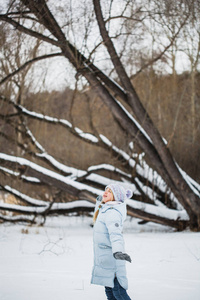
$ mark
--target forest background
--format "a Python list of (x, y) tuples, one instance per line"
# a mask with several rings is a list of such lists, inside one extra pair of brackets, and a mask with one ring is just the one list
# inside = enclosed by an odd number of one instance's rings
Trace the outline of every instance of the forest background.
[[(109, 164), (127, 173), (127, 161), (123, 161), (119, 154), (113, 156), (113, 147), (105, 148), (85, 140), (78, 130), (96, 136), (103, 135), (118, 149), (122, 149), (139, 164), (142, 156), (151, 168), (151, 160), (133, 139), (130, 148), (130, 134), (124, 131), (114, 117), (110, 109), (95, 92), (82, 75), (78, 68), (74, 70), (62, 53), (55, 51), (55, 46), (50, 45), (39, 39), (34, 40), (7, 19), (11, 17), (22, 26), (30, 28), (43, 34), (49, 34), (42, 24), (36, 24), (32, 8), (26, 1), (4, 1), (1, 5), (1, 87), (0, 152), (25, 158), (41, 166), (54, 170), (54, 166), (42, 158), (42, 154), (38, 155), (38, 149), (54, 158), (62, 164), (78, 170), (86, 170), (95, 165)], [(200, 183), (200, 82), (199, 67), (200, 45), (200, 7), (198, 1), (163, 1), (159, 0), (149, 1), (112, 1), (101, 1), (101, 3), (107, 29), (130, 79), (145, 109), (150, 116), (161, 135), (167, 142), (167, 146), (179, 166), (198, 183)], [(113, 81), (120, 85), (118, 75), (105, 49), (105, 44), (98, 31), (93, 7), (89, 1), (80, 2), (68, 1), (63, 6), (63, 1), (59, 1), (55, 5), (51, 0), (46, 2), (71, 43), (83, 54), (100, 68)], [(64, 202), (80, 198), (57, 186), (46, 182), (34, 183), (22, 177), (28, 171), (15, 165), (12, 171), (3, 163), (1, 170), (1, 187), (3, 192), (8, 192), (7, 185), (25, 194), (35, 198)], [(145, 197), (144, 188), (150, 186), (149, 179), (144, 182), (142, 188), (134, 182), (140, 192), (136, 194), (134, 199), (152, 204), (150, 196)], [(115, 180), (121, 180), (119, 174), (102, 167), (96, 174)], [(96, 188), (101, 188), (101, 183), (89, 180), (86, 176), (78, 181)], [(68, 120), (74, 130), (68, 130), (54, 120)], [(175, 208), (166, 195), (168, 208)], [(136, 167), (131, 170), (132, 178), (136, 177)], [(127, 104), (123, 103), (124, 107), (133, 115)], [(22, 106), (29, 113), (22, 114)], [(38, 5), (42, 6), (45, 1), (38, 1)], [(60, 169), (59, 174), (66, 174)], [(165, 192), (169, 194), (168, 186)], [(17, 204), (21, 201), (17, 198)]]

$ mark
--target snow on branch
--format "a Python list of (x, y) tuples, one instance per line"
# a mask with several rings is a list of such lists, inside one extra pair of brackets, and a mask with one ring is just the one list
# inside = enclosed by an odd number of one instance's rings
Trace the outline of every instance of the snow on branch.
[(44, 167), (38, 165), (26, 159), (19, 157), (8, 155), (9, 154), (0, 153), (0, 160), (2, 160), (6, 162), (13, 162), (18, 164), (22, 166), (27, 166), (30, 170), (30, 168), (34, 170), (39, 173), (46, 175), (48, 177), (50, 177), (68, 185), (75, 188), (77, 190), (82, 191), (84, 190), (92, 193), (96, 195), (97, 195), (102, 192), (101, 191), (95, 188), (89, 186), (85, 184), (78, 182), (75, 181), (70, 178), (59, 174)]
[[(76, 211), (77, 208), (85, 208), (90, 210), (93, 211), (95, 206), (94, 204), (86, 200), (77, 200), (72, 202), (64, 203), (53, 203), (49, 211), (49, 214), (58, 213), (59, 211), (63, 212), (63, 211), (67, 212)], [(18, 212), (26, 214), (33, 214), (40, 215), (44, 214), (48, 207), (50, 203), (44, 207), (26, 206), (18, 205), (14, 204), (0, 203), (0, 210), (5, 210), (14, 212)]]
[(24, 222), (33, 224), (36, 223), (35, 220), (35, 216), (31, 216), (21, 215), (11, 216), (0, 214), (0, 220), (4, 221), (5, 222), (21, 222), (25, 223)]
[[(64, 214), (81, 213), (85, 212), (90, 213), (94, 211), (94, 209), (95, 205), (85, 200), (78, 200), (80, 201), (75, 201), (67, 203), (50, 203), (45, 207), (34, 207), (17, 205), (2, 203), (0, 201), (0, 211), (6, 211), (11, 213), (5, 215), (5, 214), (0, 213), (0, 220), (4, 221), (5, 222), (25, 222), (32, 223), (30, 224), (36, 223), (37, 217), (43, 217), (44, 220), (46, 219), (46, 215), (53, 214)], [(17, 213), (17, 215), (12, 215), (12, 213)], [(43, 222), (42, 220), (41, 224), (44, 224), (44, 221)], [(19, 213), (23, 215), (18, 215)]]
[(134, 200), (127, 199), (126, 202), (128, 206), (129, 207), (151, 214), (164, 218), (172, 220), (178, 220), (176, 219), (185, 220), (189, 221), (189, 217), (187, 213), (184, 209), (182, 210), (176, 210), (167, 208), (163, 206), (157, 206), (150, 204), (145, 203)]
[(44, 158), (54, 167), (58, 170), (63, 172), (67, 174), (68, 175), (70, 174), (71, 177), (80, 177), (85, 175), (86, 173), (86, 171), (67, 166), (61, 163), (52, 156), (48, 154), (46, 150), (44, 148), (36, 139), (33, 134), (27, 126), (25, 124), (26, 131), (31, 140), (35, 145), (41, 152), (42, 153), (36, 153), (36, 156), (43, 158)]
[[(29, 215), (25, 217), (8, 215), (0, 215), (0, 219), (4, 221), (18, 222), (19, 221), (28, 221), (32, 224), (34, 222), (36, 217), (41, 216), (45, 219), (47, 215), (54, 214), (66, 214), (83, 212), (92, 213), (94, 210), (95, 204), (90, 202), (86, 200), (77, 200), (72, 202), (64, 203), (48, 203), (48, 205), (44, 207), (26, 206), (17, 205), (13, 204), (0, 203), (0, 211), (4, 211)], [(128, 213), (128, 215), (147, 220), (156, 222), (160, 224), (167, 225), (174, 227), (178, 229), (185, 228), (188, 224), (189, 219), (187, 214), (185, 210), (179, 211), (144, 203), (134, 200), (127, 199), (126, 201)]]
[(37, 178), (29, 176), (21, 175), (21, 173), (19, 172), (14, 171), (7, 168), (3, 167), (0, 166), (0, 170), (6, 173), (14, 176), (19, 177), (22, 179), (28, 181), (26, 182), (36, 183), (40, 183), (40, 180)]
[(92, 182), (92, 183), (96, 183), (101, 186), (102, 186), (103, 189), (108, 185), (112, 183), (113, 184), (119, 184), (123, 186), (128, 189), (128, 188), (132, 190), (135, 195), (138, 194), (140, 194), (137, 189), (135, 185), (133, 183), (126, 181), (123, 182), (118, 180), (111, 179), (98, 174), (92, 173), (85, 178), (88, 180)]
[[(30, 206), (15, 205), (3, 203), (0, 203), (0, 210), (3, 211), (15, 213), (25, 214), (29, 215), (29, 218), (15, 218), (12, 216), (5, 216), (0, 215), (0, 219), (3, 221), (23, 221), (33, 223), (36, 217), (42, 216), (45, 221), (47, 215), (52, 214), (88, 213), (92, 213), (94, 209), (94, 204), (86, 200), (78, 200), (66, 203), (47, 202), (31, 198), (5, 185), (6, 190), (12, 193), (16, 196), (24, 199)], [(159, 206), (147, 204), (134, 200), (126, 200), (129, 215), (135, 217), (140, 218), (144, 220), (157, 222), (157, 223), (170, 226), (179, 229), (184, 229), (188, 223), (188, 218), (187, 213), (183, 210), (179, 211), (170, 209), (160, 205)], [(134, 195), (138, 194), (136, 188), (134, 185), (127, 181), (121, 182), (115, 180), (111, 180), (105, 177), (95, 174), (89, 174), (87, 179), (97, 183), (101, 186), (105, 186), (111, 182), (115, 183), (117, 182), (121, 184), (126, 188), (131, 186), (134, 191)], [(34, 167), (37, 169), (38, 166), (24, 159), (10, 156), (0, 153), (0, 159), (18, 160), (18, 163), (24, 163), (30, 167)], [(96, 192), (96, 195), (102, 194), (102, 190), (97, 189), (87, 186), (87, 190)], [(39, 167), (41, 171), (48, 173), (49, 170)], [(99, 170), (99, 166), (95, 166), (90, 168)], [(87, 185), (81, 184), (82, 189)], [(110, 169), (111, 169), (111, 166), (106, 166)], [(60, 179), (64, 177), (61, 175)], [(53, 171), (51, 175), (55, 173)], [(73, 183), (73, 180), (69, 181)]]
[(0, 98), (0, 100), (4, 101), (14, 106), (18, 111), (24, 115), (38, 120), (47, 122), (53, 124), (58, 124), (69, 130), (71, 133), (85, 141), (93, 144), (97, 144), (98, 142), (98, 138), (94, 135), (90, 133), (84, 132), (79, 128), (75, 127), (75, 129), (70, 122), (68, 120), (64, 119), (60, 119), (56, 118), (40, 113), (34, 112), (36, 111), (31, 111), (27, 109), (21, 105), (16, 104), (14, 101), (6, 99), (5, 97), (1, 95)]
[(112, 149), (112, 150), (118, 154), (120, 154), (129, 164), (131, 168), (132, 166), (132, 169), (135, 165), (135, 161), (124, 151), (120, 149), (111, 143), (111, 142), (108, 138), (101, 134), (99, 135), (101, 136), (99, 136), (102, 142)]
[(151, 144), (152, 142), (152, 141), (148, 134), (146, 132), (136, 120), (125, 108), (120, 102), (116, 100), (116, 101), (119, 105), (129, 118), (134, 124), (138, 129), (138, 133), (141, 132)]
[(73, 128), (72, 124), (67, 120), (65, 119), (60, 119), (52, 117), (39, 113), (32, 111), (29, 110), (20, 105), (16, 105), (15, 103), (15, 107), (20, 110), (23, 114), (39, 120), (47, 121), (47, 122), (55, 124), (59, 124), (69, 129), (74, 134), (76, 134), (76, 136), (84, 139), (91, 142), (92, 143), (97, 143), (98, 141), (98, 140), (93, 134), (89, 133), (85, 133), (80, 129), (76, 127), (77, 128)]
[[(164, 194), (167, 192), (169, 197), (181, 210), (182, 208), (177, 199), (175, 198), (174, 194), (168, 191), (167, 189), (167, 185), (166, 184), (160, 175), (149, 166), (145, 161), (143, 157), (143, 154), (137, 155), (137, 164), (134, 158), (134, 154), (131, 156), (126, 153), (126, 152), (112, 144), (112, 143), (108, 138), (103, 135), (99, 136), (102, 142), (112, 149), (115, 153), (120, 155), (128, 164), (131, 168), (132, 170), (134, 167), (135, 174), (135, 178), (140, 177), (141, 177), (147, 180), (151, 185), (151, 187), (145, 187), (144, 179), (142, 183), (141, 183), (143, 191), (146, 196), (152, 196), (149, 198), (153, 201), (157, 200), (156, 201), (161, 203), (158, 199), (157, 194), (159, 191)], [(132, 176), (133, 175), (127, 174), (126, 175), (131, 178)], [(157, 190), (156, 194), (154, 190), (156, 186)]]
[(178, 165), (177, 163), (178, 169), (179, 167), (180, 172), (190, 187), (197, 196), (200, 197), (200, 184), (199, 184), (195, 181), (184, 171), (178, 166)]
[[(153, 182), (152, 178), (157, 179), (157, 186), (164, 192), (166, 192), (166, 184), (160, 176), (151, 168), (143, 161), (143, 166), (141, 171), (141, 166), (136, 165), (135, 160), (129, 155), (124, 151), (112, 144), (108, 138), (101, 134), (99, 137), (103, 143), (109, 147), (116, 153), (120, 155), (128, 162), (130, 167), (133, 168), (136, 166), (136, 171), (142, 176)], [(37, 119), (44, 120), (49, 122), (63, 125), (69, 129), (73, 130), (73, 133), (81, 138), (87, 142), (91, 142), (97, 144), (99, 140), (96, 136), (90, 133), (84, 133), (81, 129), (77, 128), (78, 127), (73, 128), (71, 123), (67, 120), (55, 118), (31, 111), (28, 110), (19, 104), (17, 107), (25, 114)], [(71, 173), (71, 177), (75, 177), (77, 178), (86, 175), (86, 172), (82, 170), (78, 170), (74, 168), (65, 166), (65, 165), (60, 163), (51, 156), (47, 154), (43, 148), (36, 140), (32, 135), (32, 138), (36, 145), (42, 152), (43, 149), (43, 154), (37, 154), (38, 156), (43, 157), (51, 163), (56, 168), (67, 173)], [(192, 190), (200, 197), (200, 186), (191, 178), (178, 166), (179, 169), (182, 175), (188, 183)], [(117, 101), (121, 108), (122, 108), (132, 121), (139, 129), (146, 138), (151, 142), (151, 140), (147, 134), (144, 130), (135, 119), (124, 107), (119, 101)], [(178, 202), (172, 194), (173, 201), (175, 201), (178, 205)], [(32, 133), (29, 131), (30, 137)], [(148, 176), (147, 173), (147, 168), (148, 170)], [(154, 175), (149, 174), (151, 173), (154, 174)]]
[(1, 186), (3, 190), (7, 191), (7, 192), (11, 193), (15, 196), (22, 200), (24, 202), (31, 205), (38, 206), (45, 206), (45, 208), (48, 204), (48, 202), (36, 199), (33, 198), (22, 193), (15, 189), (10, 187), (11, 186), (6, 185), (5, 186)]
[(88, 172), (102, 170), (106, 170), (114, 172), (116, 172), (121, 175), (123, 175), (127, 177), (131, 178), (131, 175), (125, 172), (124, 172), (118, 168), (115, 167), (115, 166), (108, 164), (100, 164), (98, 165), (90, 166), (87, 170)]

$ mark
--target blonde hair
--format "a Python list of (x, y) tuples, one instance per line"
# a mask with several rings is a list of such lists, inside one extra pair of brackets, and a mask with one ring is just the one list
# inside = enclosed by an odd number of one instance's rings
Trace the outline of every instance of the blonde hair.
[(102, 203), (102, 201), (100, 205), (99, 205), (97, 210), (95, 212), (93, 218), (93, 223), (95, 223), (99, 213), (99, 209), (103, 206), (101, 205)]

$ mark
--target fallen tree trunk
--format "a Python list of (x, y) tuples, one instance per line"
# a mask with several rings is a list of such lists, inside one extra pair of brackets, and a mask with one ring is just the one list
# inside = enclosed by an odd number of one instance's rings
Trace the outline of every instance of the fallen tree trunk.
[[(13, 222), (24, 222), (35, 223), (36, 218), (40, 216), (46, 219), (47, 216), (54, 215), (66, 215), (74, 214), (79, 215), (88, 214), (92, 214), (94, 210), (95, 204), (84, 200), (79, 201), (75, 201), (66, 203), (47, 203), (46, 207), (35, 207), (17, 205), (5, 204), (0, 204), (0, 211), (11, 212), (15, 214), (20, 214), (20, 216), (12, 216), (4, 215), (0, 214), (0, 218), (2, 221)], [(170, 219), (151, 213), (135, 208), (131, 205), (127, 205), (127, 214), (132, 217), (142, 219), (149, 222), (155, 222), (155, 223), (171, 227), (176, 229), (180, 231), (185, 229), (189, 224), (189, 220), (181, 220), (177, 213), (177, 219)], [(23, 214), (27, 217), (22, 217)]]

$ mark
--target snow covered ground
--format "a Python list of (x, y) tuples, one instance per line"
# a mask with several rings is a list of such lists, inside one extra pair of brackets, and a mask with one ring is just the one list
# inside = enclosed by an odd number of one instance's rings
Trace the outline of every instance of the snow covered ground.
[[(101, 300), (106, 299), (103, 287), (90, 285), (90, 281), (93, 259), (91, 219), (80, 217), (53, 217), (48, 219), (44, 227), (6, 224), (0, 225), (0, 300), (7, 300), (87, 300)], [(126, 252), (132, 256), (132, 264), (127, 263), (127, 270), (129, 282), (129, 294), (132, 300), (200, 300), (200, 233), (175, 232), (168, 228), (150, 223), (146, 225), (137, 225), (137, 220), (126, 220), (124, 234)]]

